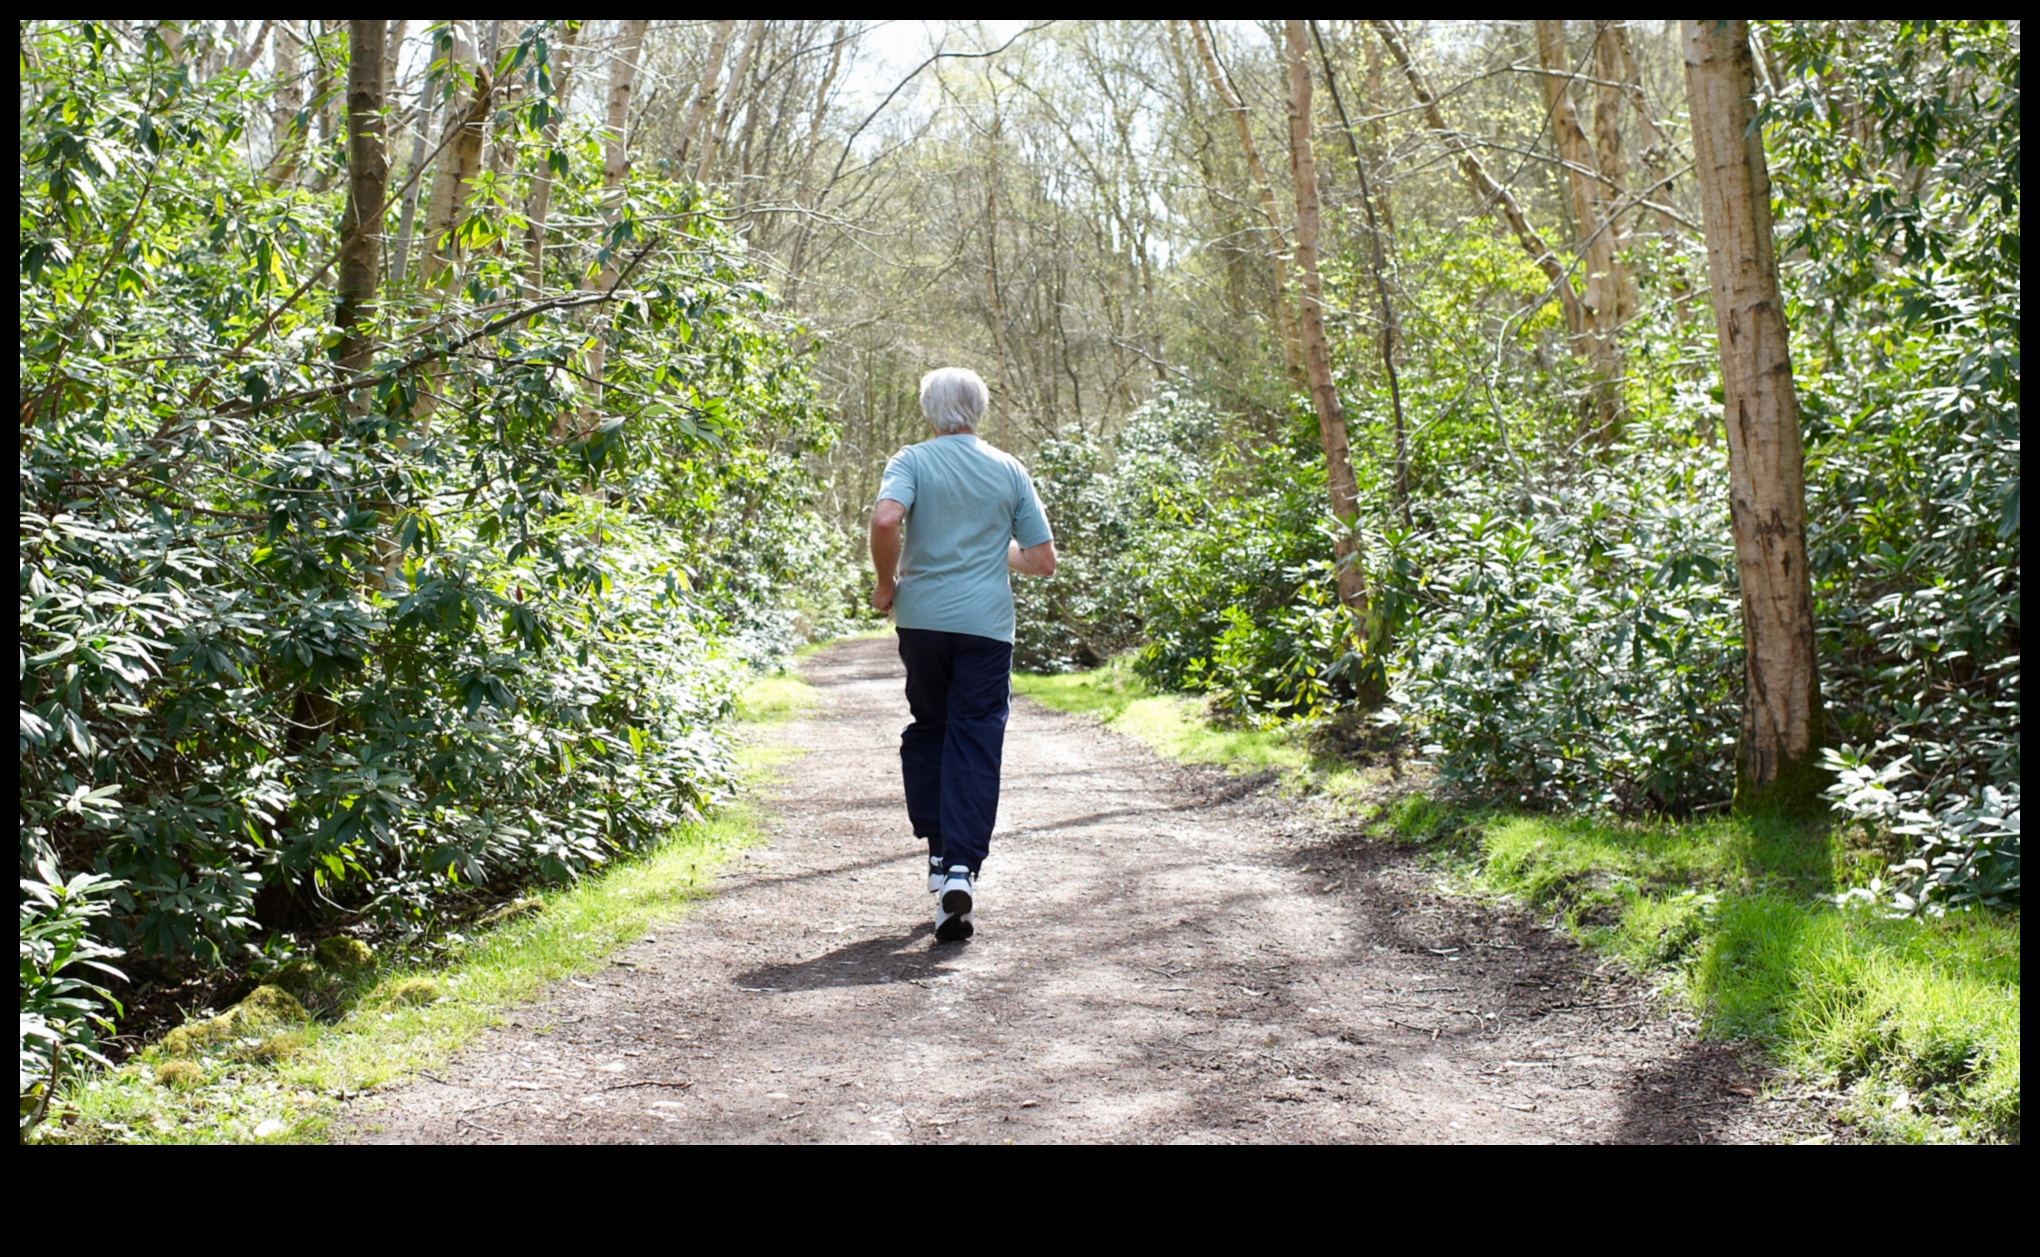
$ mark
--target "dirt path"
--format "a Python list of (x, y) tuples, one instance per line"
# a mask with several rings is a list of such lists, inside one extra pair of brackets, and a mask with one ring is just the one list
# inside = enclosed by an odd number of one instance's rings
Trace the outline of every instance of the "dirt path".
[(822, 691), (822, 708), (778, 735), (806, 753), (790, 764), (773, 803), (773, 840), (726, 870), (714, 899), (624, 954), (606, 976), (519, 1011), (440, 1075), (417, 1081), (356, 1115), (355, 1138), (380, 1142), (884, 1141), (1708, 1141), (1773, 1139), (1808, 1120), (1787, 1104), (1756, 1099), (1755, 1063), (1731, 1048), (1696, 1041), (1690, 1024), (1656, 1015), (1638, 985), (1601, 971), (1562, 936), (1521, 918), (1430, 894), (1407, 852), (1317, 833), (1278, 798), (1244, 796), (1221, 776), (1179, 769), (1092, 723), (1019, 702), (1010, 728), (1000, 829), (981, 887), (978, 939), (964, 945), (933, 944), (922, 854), (906, 831), (897, 778), (897, 731), (906, 719), (893, 641), (848, 641), (812, 657), (804, 672)]

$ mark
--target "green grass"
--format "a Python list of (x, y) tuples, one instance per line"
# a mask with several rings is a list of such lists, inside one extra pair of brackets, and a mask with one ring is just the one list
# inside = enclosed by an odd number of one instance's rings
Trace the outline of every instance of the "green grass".
[[(340, 997), (347, 1014), (331, 1024), (304, 1021), (226, 1042), (188, 1058), (174, 1058), (155, 1045), (120, 1066), (73, 1085), (35, 1136), (37, 1142), (207, 1143), (317, 1141), (325, 1136), (343, 1100), (375, 1086), (439, 1065), (513, 1007), (530, 1001), (551, 983), (601, 971), (615, 952), (680, 915), (703, 894), (724, 857), (760, 837), (762, 817), (741, 800), (711, 817), (683, 827), (659, 847), (565, 888), (534, 893), (518, 917), (451, 943), (451, 962), (391, 966), (361, 977)], [(784, 672), (755, 681), (739, 703), (741, 719), (754, 726), (789, 718), (814, 705), (814, 689)], [(748, 779), (755, 784), (786, 756), (751, 740), (739, 753)]]
[(1755, 1039), (1804, 1076), (1842, 1088), (1848, 1097), (1845, 1109), (1871, 1139), (1904, 1141), (1949, 1139), (2016, 1142), (2019, 1138), (2020, 917), (1976, 912), (1938, 920), (1889, 919), (1869, 910), (1836, 908), (1831, 895), (1848, 880), (1849, 855), (1832, 835), (1758, 819), (1628, 825), (1598, 819), (1507, 816), (1473, 824), (1479, 847), (1478, 886), (1554, 912), (1585, 942), (1667, 982), (1667, 989), (1699, 1010), (1712, 1034)]
[[(1468, 814), (1420, 793), (1406, 793), (1364, 813), (1378, 837), (1419, 843), (1456, 838), (1444, 881), (1474, 893), (1506, 897), (1554, 914), (1584, 943), (1662, 981), (1668, 996), (1694, 1007), (1712, 1035), (1755, 1040), (1799, 1075), (1845, 1092), (1845, 1110), (1868, 1138), (1884, 1141), (2019, 1141), (2019, 916), (1977, 913), (1941, 920), (1887, 919), (1867, 910), (1837, 908), (1832, 896), (1870, 872), (1834, 837), (1759, 818), (1634, 825), (1595, 817)], [(1015, 690), (1062, 711), (1090, 715), (1178, 761), (1221, 765), (1237, 773), (1276, 770), (1293, 786), (1358, 806), (1379, 786), (1379, 776), (1311, 757), (1300, 731), (1216, 728), (1195, 699), (1151, 691), (1121, 660), (1088, 673), (1014, 677)]]

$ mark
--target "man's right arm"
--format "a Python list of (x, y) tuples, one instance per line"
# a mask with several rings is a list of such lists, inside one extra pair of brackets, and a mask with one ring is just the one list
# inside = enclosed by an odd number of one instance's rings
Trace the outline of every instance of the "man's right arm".
[(896, 575), (902, 541), (902, 526), (907, 510), (906, 506), (890, 498), (882, 498), (875, 504), (870, 527), (869, 546), (877, 581), (871, 599), (874, 609), (890, 614), (894, 600)]
[(1011, 570), (1020, 574), (1047, 577), (1054, 575), (1057, 559), (1055, 544), (1052, 539), (1037, 545), (1023, 549), (1016, 540), (1009, 541), (1008, 565)]

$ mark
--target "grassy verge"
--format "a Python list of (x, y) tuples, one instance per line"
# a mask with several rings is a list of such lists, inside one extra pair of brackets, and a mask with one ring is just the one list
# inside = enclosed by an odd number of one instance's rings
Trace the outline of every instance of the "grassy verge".
[[(285, 1014), (266, 1021), (257, 1009), (232, 1015), (213, 1040), (175, 1054), (155, 1045), (120, 1066), (74, 1085), (34, 1137), (37, 1142), (211, 1143), (317, 1141), (324, 1136), (342, 1101), (376, 1085), (438, 1065), (514, 1006), (535, 998), (547, 985), (601, 970), (615, 951), (680, 915), (705, 889), (727, 854), (759, 839), (762, 818), (754, 806), (742, 801), (677, 831), (663, 846), (568, 887), (542, 891), (513, 905), (501, 924), (451, 942), (450, 958), (432, 964), (372, 966), (345, 980), (334, 1001), (346, 1012), (330, 1025)], [(740, 700), (739, 717), (752, 728), (793, 717), (816, 701), (812, 688), (783, 672), (756, 681)], [(758, 784), (785, 754), (749, 739), (740, 754), (748, 782)]]
[[(1757, 1040), (1799, 1075), (1846, 1092), (1846, 1110), (1869, 1138), (1889, 1141), (2020, 1140), (2020, 928), (2018, 915), (1972, 914), (1941, 920), (1890, 919), (1833, 905), (1834, 892), (1861, 878), (1837, 837), (1754, 819), (1632, 825), (1601, 818), (1459, 813), (1420, 793), (1361, 812), (1384, 838), (1434, 843), (1443, 860), (1460, 866), (1446, 881), (1472, 893), (1501, 896), (1556, 914), (1581, 941), (1659, 980), (1668, 996), (1696, 1009), (1713, 1035)], [(1015, 676), (1015, 689), (1061, 710), (1092, 715), (1169, 757), (1247, 772), (1274, 769), (1299, 788), (1324, 790), (1359, 807), (1372, 778), (1313, 758), (1297, 732), (1215, 729), (1194, 700), (1150, 691), (1119, 662), (1091, 672), (1049, 677)]]
[(1581, 940), (1664, 980), (1667, 991), (1700, 1011), (1711, 1034), (1757, 1040), (1803, 1076), (1843, 1089), (1848, 1113), (1869, 1138), (1894, 1141), (1970, 1140), (2016, 1142), (2020, 1139), (2020, 917), (1976, 912), (1938, 920), (1886, 919), (1869, 910), (1836, 908), (1831, 896), (1848, 878), (1849, 855), (1833, 837), (1754, 819), (1628, 825), (1600, 819), (1500, 816), (1470, 826), (1478, 844), (1477, 886), (1558, 913)]

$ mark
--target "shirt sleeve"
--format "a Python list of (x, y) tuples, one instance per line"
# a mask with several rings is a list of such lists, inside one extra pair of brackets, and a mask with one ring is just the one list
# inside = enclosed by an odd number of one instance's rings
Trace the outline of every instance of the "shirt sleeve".
[(893, 500), (910, 509), (914, 505), (916, 484), (910, 451), (902, 449), (889, 460), (883, 475), (877, 500)]
[(1013, 537), (1024, 550), (1053, 540), (1053, 536), (1032, 479), (1024, 469), (1016, 465), (1016, 472), (1021, 488), (1013, 516)]

